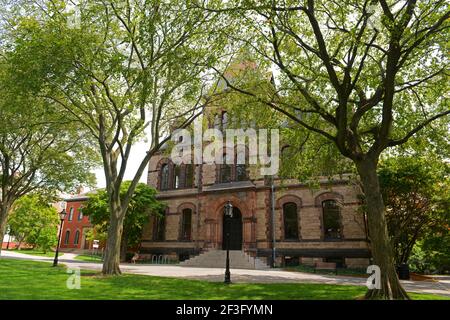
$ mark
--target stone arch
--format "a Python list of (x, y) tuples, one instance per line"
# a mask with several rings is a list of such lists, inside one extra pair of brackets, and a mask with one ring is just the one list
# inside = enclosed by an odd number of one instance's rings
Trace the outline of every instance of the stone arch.
[(327, 191), (320, 194), (315, 197), (315, 206), (318, 207), (322, 207), (322, 202), (326, 200), (334, 200), (341, 206), (342, 206), (344, 202), (344, 196), (336, 192), (331, 192)]
[(241, 215), (243, 230), (242, 229), (243, 237), (243, 246), (245, 246), (252, 241), (255, 236), (254, 226), (256, 222), (253, 213), (253, 208), (249, 206), (246, 202), (242, 200), (238, 197), (234, 195), (224, 195), (215, 201), (216, 204), (211, 208), (212, 215), (210, 220), (214, 221), (215, 229), (214, 239), (210, 239), (218, 245), (218, 247), (222, 247), (223, 233), (223, 218), (224, 212), (223, 210), (224, 206), (229, 200), (233, 206), (239, 210)]
[(228, 201), (231, 201), (231, 204), (239, 209), (241, 213), (243, 218), (246, 217), (252, 217), (253, 215), (251, 208), (249, 208), (247, 204), (239, 198), (233, 195), (228, 195), (220, 198), (217, 202), (218, 203), (215, 208), (214, 213), (215, 211), (215, 218), (217, 219), (221, 219), (223, 211), (223, 209), (225, 205)]
[(197, 213), (196, 212), (196, 205), (194, 203), (190, 202), (183, 202), (183, 203), (179, 205), (177, 209), (177, 213), (181, 214), (184, 209), (191, 209), (193, 214)]
[(276, 204), (276, 208), (274, 209), (281, 209), (284, 204), (290, 202), (292, 202), (296, 204), (298, 208), (301, 208), (302, 206), (302, 202), (301, 198), (295, 195), (288, 194), (288, 195), (281, 196), (281, 197), (277, 199)]

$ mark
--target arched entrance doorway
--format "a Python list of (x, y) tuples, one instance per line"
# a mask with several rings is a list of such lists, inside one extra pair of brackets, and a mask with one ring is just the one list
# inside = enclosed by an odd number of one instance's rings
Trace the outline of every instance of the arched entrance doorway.
[(241, 213), (239, 209), (233, 206), (233, 217), (231, 218), (223, 214), (223, 233), (222, 246), (223, 250), (226, 250), (227, 239), (226, 237), (228, 229), (230, 233), (229, 246), (230, 244), (229, 250), (242, 250), (242, 217)]

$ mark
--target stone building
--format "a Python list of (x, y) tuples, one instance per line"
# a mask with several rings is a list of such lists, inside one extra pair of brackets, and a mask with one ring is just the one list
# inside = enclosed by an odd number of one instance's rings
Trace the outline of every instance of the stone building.
[[(322, 179), (319, 190), (314, 190), (297, 180), (282, 181), (278, 178), (272, 179), (262, 176), (255, 165), (244, 165), (188, 164), (174, 165), (164, 150), (151, 159), (148, 168), (148, 184), (158, 190), (158, 198), (168, 205), (164, 218), (153, 217), (144, 229), (140, 252), (159, 255), (167, 255), (174, 259), (182, 261), (210, 249), (225, 249), (224, 229), (225, 225), (224, 206), (229, 200), (234, 208), (230, 236), (230, 250), (242, 250), (249, 255), (256, 256), (271, 264), (274, 254), (276, 265), (309, 264), (319, 261), (334, 262), (343, 267), (360, 267), (368, 265), (370, 256), (365, 219), (359, 208), (358, 190), (350, 185), (348, 180), (334, 180)], [(223, 110), (218, 113), (220, 123), (227, 115)], [(217, 125), (217, 117), (209, 124), (209, 128)], [(224, 147), (224, 155), (228, 151)]]

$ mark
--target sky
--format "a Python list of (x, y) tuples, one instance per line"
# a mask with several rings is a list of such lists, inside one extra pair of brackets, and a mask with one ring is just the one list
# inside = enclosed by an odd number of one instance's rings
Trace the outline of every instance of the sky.
[[(145, 154), (148, 148), (149, 144), (142, 141), (137, 143), (132, 147), (130, 156), (125, 174), (124, 180), (131, 180), (136, 172), (142, 160), (145, 156)], [(102, 188), (106, 187), (106, 183), (103, 169), (104, 168), (100, 167), (94, 171), (97, 179), (97, 183), (96, 188)], [(142, 182), (147, 182), (147, 170), (145, 170), (140, 180)]]

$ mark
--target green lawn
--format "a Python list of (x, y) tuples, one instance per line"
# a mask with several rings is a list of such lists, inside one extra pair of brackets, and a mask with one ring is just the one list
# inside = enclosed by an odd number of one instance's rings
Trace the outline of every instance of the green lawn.
[(102, 262), (102, 258), (101, 256), (93, 255), (77, 255), (75, 258), (75, 260), (85, 261), (92, 262)]
[[(51, 251), (47, 251), (45, 254), (42, 250), (38, 249), (24, 249), (18, 250), (14, 249), (16, 250), (9, 250), (7, 251), (15, 252), (23, 254), (34, 255), (38, 256), (53, 257), (55, 256), (55, 252)], [(59, 253), (59, 256), (62, 256), (63, 254), (64, 253)]]
[[(103, 277), (94, 272), (82, 271), (81, 289), (67, 289), (66, 282), (69, 276), (63, 266), (53, 267), (49, 263), (7, 259), (0, 259), (0, 299), (139, 299), (181, 299), (185, 300), (200, 299), (250, 299), (254, 300), (263, 299), (355, 299), (363, 295), (365, 291), (365, 287), (313, 284), (232, 284), (227, 286), (222, 283), (138, 275), (124, 275), (116, 277)], [(441, 296), (412, 294), (413, 299), (445, 299)]]

